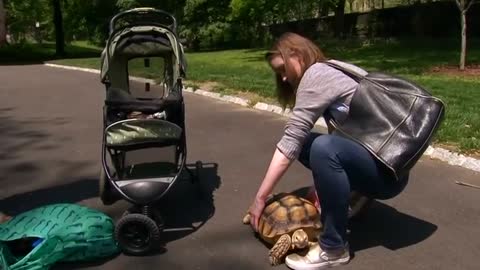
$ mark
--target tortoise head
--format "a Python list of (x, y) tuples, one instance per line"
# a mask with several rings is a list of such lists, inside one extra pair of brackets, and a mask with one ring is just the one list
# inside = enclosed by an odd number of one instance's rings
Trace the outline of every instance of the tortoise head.
[(303, 230), (301, 229), (297, 229), (292, 235), (292, 248), (295, 248), (302, 249), (308, 246), (309, 240), (307, 233)]
[(251, 217), (249, 213), (247, 211), (247, 214), (243, 217), (242, 222), (244, 224), (250, 224), (250, 221)]

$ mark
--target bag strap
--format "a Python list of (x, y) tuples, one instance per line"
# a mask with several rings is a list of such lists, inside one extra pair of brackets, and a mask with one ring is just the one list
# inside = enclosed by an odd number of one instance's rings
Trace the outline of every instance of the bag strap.
[(323, 63), (332, 67), (336, 69), (341, 71), (356, 81), (359, 82), (365, 78), (366, 77), (353, 70), (340, 65), (329, 61), (324, 61)]

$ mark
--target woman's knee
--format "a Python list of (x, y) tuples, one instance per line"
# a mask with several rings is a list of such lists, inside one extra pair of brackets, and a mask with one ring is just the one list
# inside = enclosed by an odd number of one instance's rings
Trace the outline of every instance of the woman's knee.
[(325, 165), (326, 164), (322, 162), (330, 161), (336, 157), (337, 151), (335, 141), (335, 137), (331, 135), (324, 135), (316, 138), (312, 143), (310, 149), (310, 166), (315, 168), (314, 164), (321, 162)]
[(307, 138), (304, 143), (300, 154), (298, 160), (301, 164), (305, 166), (306, 168), (311, 169), (310, 164), (310, 154), (312, 145), (315, 140), (319, 137), (324, 135), (320, 133), (312, 132)]

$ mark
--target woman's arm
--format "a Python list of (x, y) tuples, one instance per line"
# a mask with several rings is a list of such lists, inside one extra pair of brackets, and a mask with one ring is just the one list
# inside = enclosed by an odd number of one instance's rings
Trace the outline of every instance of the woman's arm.
[(285, 156), (282, 152), (276, 149), (266, 174), (262, 183), (255, 197), (261, 199), (265, 200), (267, 196), (271, 194), (275, 186), (286, 171), (292, 162), (292, 161)]
[(271, 194), (275, 186), (287, 170), (293, 160), (288, 159), (282, 152), (276, 149), (269, 166), (266, 174), (263, 180), (261, 185), (258, 190), (253, 203), (251, 207), (250, 206), (251, 224), (256, 232), (257, 231), (259, 218), (265, 206), (265, 201), (267, 197)]

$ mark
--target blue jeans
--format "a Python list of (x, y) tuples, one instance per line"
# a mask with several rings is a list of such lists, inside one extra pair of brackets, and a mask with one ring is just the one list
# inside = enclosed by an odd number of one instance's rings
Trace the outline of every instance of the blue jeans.
[(357, 191), (366, 196), (376, 199), (389, 199), (399, 194), (404, 188), (408, 181), (408, 175), (399, 181), (394, 180), (385, 167), (379, 162), (362, 146), (355, 142), (339, 136), (311, 133), (303, 147), (299, 160), (303, 165), (312, 171), (315, 187), (320, 201), (321, 211), (321, 220), (324, 227), (324, 231), (319, 240), (320, 246), (325, 250), (344, 248), (347, 244), (346, 235), (348, 220), (349, 197), (352, 190)]

